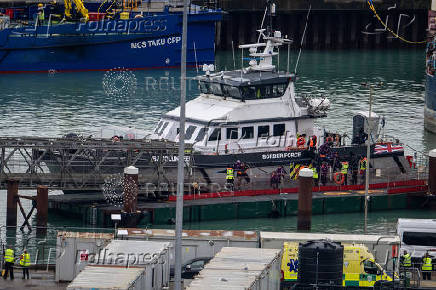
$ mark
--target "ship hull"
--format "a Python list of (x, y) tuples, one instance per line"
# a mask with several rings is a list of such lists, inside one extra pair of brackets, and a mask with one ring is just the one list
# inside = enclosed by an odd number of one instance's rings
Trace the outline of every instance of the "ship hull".
[(435, 77), (427, 74), (426, 77), (425, 103), (424, 116), (424, 121), (425, 129), (431, 132), (436, 133), (436, 81)]
[[(38, 27), (34, 28), (6, 29), (0, 32), (0, 73), (53, 72), (84, 71), (93, 70), (163, 68), (180, 66), (182, 20), (180, 14), (162, 14), (164, 15), (146, 17), (139, 19), (90, 22), (86, 24), (77, 23)], [(215, 21), (220, 20), (220, 14), (214, 13), (199, 15), (191, 15), (189, 23), (187, 65), (191, 66), (214, 62), (214, 53)]]

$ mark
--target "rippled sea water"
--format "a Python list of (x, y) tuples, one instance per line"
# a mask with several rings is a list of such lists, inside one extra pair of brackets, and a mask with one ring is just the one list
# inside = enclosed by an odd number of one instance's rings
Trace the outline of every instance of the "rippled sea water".
[[(58, 136), (71, 132), (94, 134), (102, 127), (108, 124), (134, 127), (147, 130), (151, 129), (158, 120), (161, 114), (176, 107), (179, 101), (179, 70), (161, 70), (159, 71), (135, 71), (127, 75), (134, 78), (137, 86), (128, 89), (129, 94), (107, 95), (102, 85), (103, 79), (109, 75), (104, 72), (63, 73), (55, 74), (0, 75), (0, 112), (1, 136), (35, 135), (40, 136)], [(328, 117), (318, 120), (318, 124), (332, 131), (351, 133), (352, 117), (354, 112), (368, 109), (369, 91), (361, 86), (362, 82), (384, 83), (374, 91), (374, 111), (387, 119), (385, 134), (397, 137), (414, 149), (425, 152), (436, 147), (436, 136), (424, 131), (423, 124), (424, 92), (424, 65), (425, 57), (423, 49), (402, 49), (404, 50), (308, 51), (303, 52), (298, 69), (297, 93), (304, 95), (327, 95), (332, 103)], [(194, 224), (188, 226), (194, 228), (252, 228), (255, 224), (259, 229), (276, 230), (295, 230), (296, 218), (286, 218), (277, 220), (266, 219)], [(316, 216), (313, 221), (314, 231), (359, 231), (362, 227), (360, 214)], [(401, 216), (416, 217), (436, 217), (434, 213), (417, 211), (397, 211), (384, 213), (370, 213), (370, 232), (390, 233), (394, 230), (397, 217)], [(219, 69), (233, 69), (232, 52), (218, 52), (216, 64)], [(54, 226), (71, 225), (80, 225), (80, 221), (72, 222), (68, 219), (51, 215), (50, 224)], [(6, 196), (4, 190), (0, 195), (0, 225), (4, 225)], [(195, 82), (191, 81), (188, 84), (188, 100), (196, 97), (198, 93)], [(280, 67), (286, 69), (286, 53), (282, 53)], [(293, 52), (289, 67), (294, 70), (296, 52)], [(115, 89), (121, 89), (123, 79), (115, 80)], [(236, 54), (235, 66), (240, 67), (239, 55)], [(193, 69), (187, 73), (192, 77), (198, 75)], [(30, 203), (24, 202), (26, 208), (30, 208)]]

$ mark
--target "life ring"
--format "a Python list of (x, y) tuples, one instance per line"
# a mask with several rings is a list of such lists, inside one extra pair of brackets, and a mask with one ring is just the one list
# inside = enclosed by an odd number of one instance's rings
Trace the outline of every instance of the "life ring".
[(306, 138), (300, 137), (297, 139), (297, 145), (299, 148), (304, 147), (306, 142), (305, 139)]
[(336, 174), (335, 172), (334, 178), (334, 182), (338, 185), (342, 185), (344, 183), (345, 179), (345, 175), (343, 173), (339, 172), (337, 172)]

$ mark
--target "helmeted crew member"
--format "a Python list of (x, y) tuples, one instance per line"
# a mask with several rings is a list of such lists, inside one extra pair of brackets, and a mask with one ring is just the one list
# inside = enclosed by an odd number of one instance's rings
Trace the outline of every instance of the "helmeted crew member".
[(401, 266), (405, 268), (410, 268), (412, 265), (412, 261), (411, 256), (406, 250), (405, 252), (404, 250), (403, 255), (401, 258)]
[(429, 255), (427, 251), (425, 255), (423, 258), (423, 263), (421, 268), (422, 272), (423, 280), (431, 280), (432, 262), (432, 260)]
[(229, 186), (232, 191), (234, 187), (234, 169), (232, 167), (228, 167), (226, 170), (226, 181), (228, 188)]
[(361, 157), (360, 162), (360, 174), (362, 177), (362, 185), (365, 181), (366, 177), (366, 170), (368, 165), (367, 162), (367, 158), (365, 157)]
[(3, 278), (6, 280), (8, 276), (8, 273), (10, 273), (10, 279), (13, 280), (14, 278), (13, 267), (15, 259), (14, 255), (14, 251), (11, 246), (8, 246), (4, 253), (5, 271)]
[(30, 279), (29, 271), (30, 261), (30, 256), (27, 251), (28, 250), (24, 249), (22, 254), (21, 254), (19, 263), (23, 270), (23, 279), (26, 279), (26, 275), (27, 275), (27, 279)]
[(345, 162), (341, 162), (341, 172), (344, 176), (344, 185), (346, 185), (349, 183), (347, 182), (348, 176), (349, 162), (347, 161), (343, 161)]
[(45, 18), (44, 5), (41, 3), (39, 3), (38, 6), (37, 14), (38, 22), (39, 25), (43, 25)]

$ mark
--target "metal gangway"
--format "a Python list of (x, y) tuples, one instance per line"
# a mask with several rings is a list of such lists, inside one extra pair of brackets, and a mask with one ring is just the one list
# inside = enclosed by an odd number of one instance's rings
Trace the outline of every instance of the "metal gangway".
[[(8, 180), (18, 180), (20, 189), (35, 189), (37, 185), (44, 185), (52, 189), (77, 191), (94, 190), (99, 191), (108, 178), (122, 174), (124, 169), (129, 166), (139, 167), (141, 171), (139, 185), (151, 182), (159, 183), (168, 180), (167, 169), (177, 166), (177, 159), (178, 148), (177, 143), (144, 139), (140, 140), (118, 140), (76, 137), (68, 138), (20, 137), (0, 137), (0, 189), (6, 189)], [(187, 152), (191, 151), (188, 145)]]

